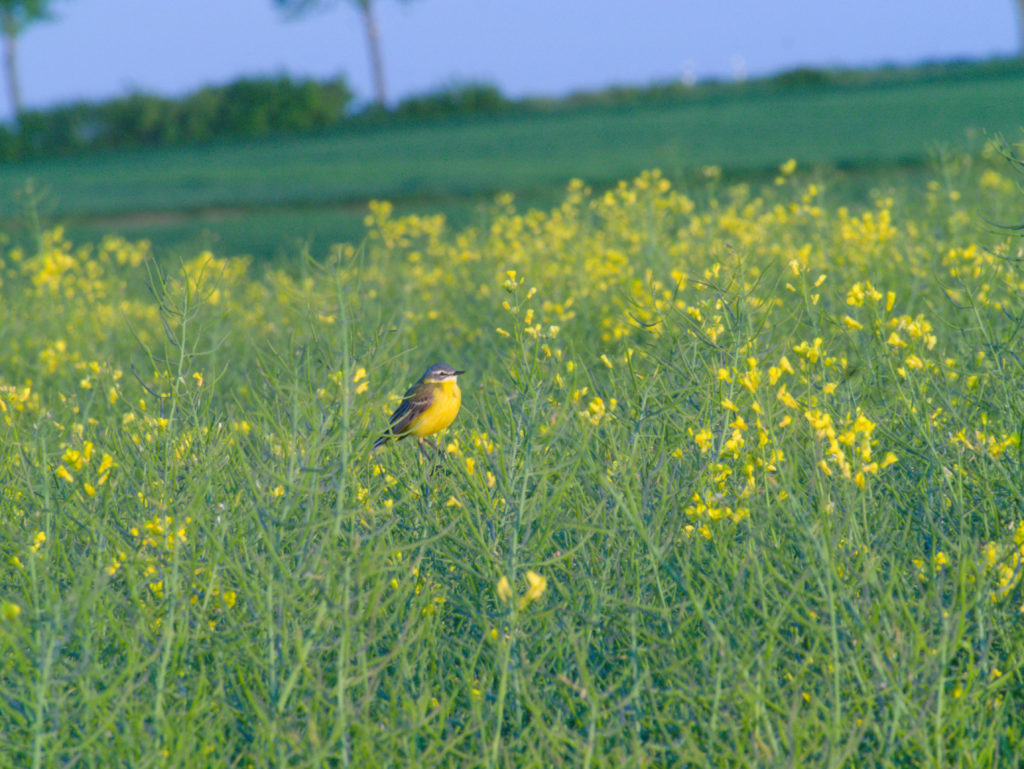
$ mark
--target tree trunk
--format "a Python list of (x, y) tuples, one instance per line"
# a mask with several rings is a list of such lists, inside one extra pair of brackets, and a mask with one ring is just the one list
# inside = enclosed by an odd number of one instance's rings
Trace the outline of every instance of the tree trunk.
[(373, 0), (360, 0), (359, 4), (362, 11), (368, 46), (375, 93), (375, 101), (380, 107), (385, 107), (387, 103), (387, 98), (383, 65), (378, 28), (373, 11)]
[(1017, 0), (1017, 14), (1018, 30), (1019, 54), (1024, 56), (1024, 0)]
[(22, 102), (17, 70), (17, 26), (11, 13), (8, 9), (4, 14), (2, 21), (4, 45), (4, 65), (10, 99), (16, 120), (20, 123), (22, 112)]

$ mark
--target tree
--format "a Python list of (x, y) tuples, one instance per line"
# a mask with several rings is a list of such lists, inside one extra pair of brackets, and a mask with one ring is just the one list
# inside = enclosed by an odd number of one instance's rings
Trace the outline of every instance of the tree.
[(20, 123), (23, 110), (22, 98), (18, 76), (17, 57), (17, 46), (18, 38), (25, 28), (34, 22), (50, 18), (49, 10), (53, 0), (0, 0), (0, 26), (2, 30), (4, 49), (4, 66), (10, 100), (16, 119)]
[[(383, 107), (387, 102), (387, 93), (379, 35), (379, 31), (374, 10), (375, 0), (344, 0), (356, 7), (361, 16), (367, 40), (376, 103)], [(291, 17), (296, 17), (314, 8), (322, 8), (335, 5), (342, 0), (274, 0), (275, 4)]]

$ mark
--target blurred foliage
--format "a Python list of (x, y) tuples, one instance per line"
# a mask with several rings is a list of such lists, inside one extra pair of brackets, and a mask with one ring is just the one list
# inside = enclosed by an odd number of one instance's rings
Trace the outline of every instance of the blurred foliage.
[(399, 103), (391, 114), (400, 119), (418, 119), (435, 116), (465, 114), (487, 114), (501, 112), (511, 108), (514, 104), (506, 99), (496, 86), (484, 83), (469, 83), (452, 85), (434, 92), (408, 98)]
[(9, 160), (21, 157), (130, 146), (190, 143), (218, 137), (251, 137), (316, 129), (336, 125), (344, 116), (353, 98), (353, 93), (342, 78), (321, 82), (279, 76), (272, 78), (242, 79), (223, 86), (206, 87), (181, 99), (173, 99), (140, 92), (101, 103), (80, 102), (47, 110), (31, 111), (23, 113), (20, 131), (0, 127), (0, 158)]

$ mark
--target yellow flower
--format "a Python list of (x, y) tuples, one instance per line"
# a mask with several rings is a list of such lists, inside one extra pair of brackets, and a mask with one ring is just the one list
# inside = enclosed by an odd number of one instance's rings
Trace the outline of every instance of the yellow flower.
[[(593, 425), (598, 425), (605, 416), (608, 410), (614, 410), (617, 404), (617, 400), (613, 398), (609, 399), (607, 406), (601, 397), (594, 397), (588, 404), (587, 410), (579, 412), (580, 416), (584, 417)], [(575, 392), (573, 396), (574, 401), (578, 399)]]
[(497, 595), (502, 602), (507, 602), (512, 597), (513, 593), (508, 578), (505, 576), (501, 576), (497, 583), (496, 588)]
[(713, 440), (713, 436), (710, 430), (706, 428), (704, 428), (694, 435), (694, 439), (702, 453), (706, 453), (710, 449)]
[(521, 599), (519, 605), (520, 609), (524, 608), (541, 597), (544, 593), (547, 587), (547, 579), (536, 572), (528, 571), (526, 575), (529, 586), (526, 593)]
[(848, 315), (844, 315), (843, 321), (848, 327), (854, 330), (859, 330), (863, 329), (863, 325), (858, 321)]
[(754, 394), (761, 380), (761, 373), (755, 368), (751, 368), (740, 377), (739, 382), (752, 393)]
[(105, 474), (115, 465), (113, 458), (108, 454), (104, 452), (98, 471), (99, 475), (103, 476)]
[(789, 393), (785, 384), (783, 384), (779, 389), (777, 393), (777, 398), (785, 405), (790, 408), (796, 409), (800, 406), (793, 396)]
[(360, 367), (356, 369), (351, 382), (356, 385), (355, 394), (361, 394), (368, 390), (368, 382), (366, 368)]

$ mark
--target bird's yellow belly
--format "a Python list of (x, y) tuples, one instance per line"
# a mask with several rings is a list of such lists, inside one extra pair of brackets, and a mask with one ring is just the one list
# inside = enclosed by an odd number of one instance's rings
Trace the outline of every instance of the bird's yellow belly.
[(440, 386), (435, 393), (433, 401), (416, 422), (410, 426), (407, 434), (412, 435), (418, 438), (430, 435), (446, 428), (453, 422), (460, 408), (461, 402), (461, 393), (456, 383), (450, 382)]

